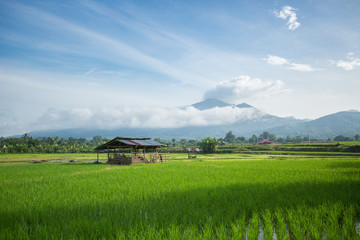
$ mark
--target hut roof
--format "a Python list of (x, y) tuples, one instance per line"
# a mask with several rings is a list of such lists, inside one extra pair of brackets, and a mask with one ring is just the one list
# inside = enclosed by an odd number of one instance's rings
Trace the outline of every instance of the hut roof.
[(257, 143), (260, 144), (268, 144), (273, 142), (269, 139), (265, 139)]
[(131, 138), (117, 137), (102, 145), (94, 149), (97, 150), (103, 150), (121, 148), (148, 148), (146, 149), (162, 147), (164, 146), (162, 144), (155, 141), (150, 138)]

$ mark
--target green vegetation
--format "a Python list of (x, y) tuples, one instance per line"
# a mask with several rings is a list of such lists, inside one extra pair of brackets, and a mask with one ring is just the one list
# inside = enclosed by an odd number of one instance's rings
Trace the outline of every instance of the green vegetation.
[(208, 138), (203, 139), (199, 144), (200, 147), (204, 154), (205, 153), (214, 153), (216, 150), (218, 143), (216, 139), (214, 138), (206, 137)]
[(124, 166), (85, 163), (77, 164), (67, 162), (34, 164), (30, 162), (15, 162), (0, 159), (0, 239), (246, 239), (258, 239), (259, 235), (266, 239), (270, 239), (274, 236), (278, 239), (360, 239), (360, 157), (326, 157), (236, 154), (214, 154), (198, 155), (197, 160), (187, 160), (187, 154), (171, 154), (171, 161), (162, 163)]
[[(44, 161), (59, 162), (64, 161), (75, 160), (78, 162), (91, 162), (97, 159), (97, 157), (96, 153), (48, 153), (38, 154), (22, 153), (20, 154), (0, 154), (0, 162), (4, 163), (5, 162), (23, 162)], [(100, 154), (99, 156), (100, 160), (104, 161), (108, 158), (106, 154)]]
[[(171, 141), (158, 138), (153, 139), (167, 147), (161, 151), (180, 152), (184, 152), (184, 147), (201, 147), (204, 153), (211, 153), (215, 151), (218, 145), (222, 150), (227, 149), (237, 149), (235, 152), (243, 152), (243, 149), (253, 151), (258, 151), (256, 145), (260, 140), (268, 139), (275, 143), (277, 147), (270, 150), (273, 151), (281, 151), (281, 145), (290, 146), (292, 144), (296, 144), (296, 146), (304, 146), (308, 147), (309, 140), (313, 143), (323, 142), (331, 147), (328, 151), (323, 147), (319, 150), (324, 151), (341, 152), (360, 152), (360, 144), (357, 148), (347, 149), (341, 147), (333, 148), (333, 146), (339, 142), (347, 143), (348, 142), (359, 141), (359, 135), (355, 135), (354, 138), (350, 137), (345, 137), (341, 135), (337, 136), (333, 139), (335, 143), (329, 139), (326, 141), (319, 139), (310, 139), (307, 137), (300, 137), (292, 138), (288, 137), (284, 138), (277, 138), (276, 136), (265, 131), (258, 136), (254, 134), (251, 138), (247, 139), (244, 137), (236, 137), (230, 130), (223, 138), (216, 139), (214, 138), (208, 137), (200, 141), (196, 140), (190, 140), (184, 139), (178, 140), (174, 138)], [(15, 153), (92, 153), (96, 147), (110, 140), (97, 135), (91, 139), (81, 138), (75, 138), (71, 137), (67, 138), (52, 137), (34, 138), (25, 133), (22, 137), (14, 137), (6, 138), (0, 137), (0, 154)], [(288, 147), (285, 147), (285, 151), (288, 151)], [(231, 150), (223, 152), (234, 152)]]
[(28, 135), (29, 134), (24, 134), (22, 137), (0, 138), (0, 153), (77, 153), (94, 152), (94, 148), (110, 140), (108, 139), (103, 139), (102, 137), (98, 136), (93, 137), (91, 140), (83, 138), (64, 138), (54, 137), (34, 138)]

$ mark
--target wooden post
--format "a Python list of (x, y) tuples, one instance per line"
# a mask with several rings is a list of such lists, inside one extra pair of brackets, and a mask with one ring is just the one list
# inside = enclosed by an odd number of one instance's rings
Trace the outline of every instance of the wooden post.
[(99, 163), (99, 152), (97, 152), (97, 163)]

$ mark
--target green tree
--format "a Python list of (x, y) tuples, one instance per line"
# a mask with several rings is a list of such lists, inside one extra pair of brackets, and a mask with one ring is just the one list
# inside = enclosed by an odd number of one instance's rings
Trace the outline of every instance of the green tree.
[(276, 140), (276, 136), (273, 134), (268, 133), (270, 132), (264, 131), (259, 137), (259, 139), (264, 140), (264, 139), (268, 139), (272, 141), (275, 141)]
[(237, 143), (245, 143), (246, 142), (246, 138), (242, 136), (243, 137), (237, 137), (236, 140)]
[(216, 146), (217, 148), (218, 143), (216, 139), (217, 138), (214, 138), (208, 137), (199, 142), (200, 147), (204, 153), (214, 153), (216, 150)]
[(233, 131), (229, 131), (226, 135), (224, 139), (225, 142), (231, 143), (235, 143), (236, 136), (231, 132)]
[(186, 139), (182, 139), (180, 140), (180, 144), (183, 148), (184, 147), (188, 146), (188, 141)]
[(100, 136), (94, 136), (92, 140), (92, 141), (95, 146), (100, 145), (103, 141), (102, 137)]
[(354, 137), (355, 141), (359, 141), (360, 137), (360, 135), (356, 134)]
[(196, 146), (198, 143), (198, 141), (196, 140), (190, 140), (188, 141), (190, 146)]
[(249, 141), (249, 143), (254, 143), (252, 144), (257, 143), (257, 137), (254, 133), (251, 138), (247, 141)]
[(335, 137), (334, 140), (335, 141), (346, 141), (346, 137), (342, 135), (339, 135)]

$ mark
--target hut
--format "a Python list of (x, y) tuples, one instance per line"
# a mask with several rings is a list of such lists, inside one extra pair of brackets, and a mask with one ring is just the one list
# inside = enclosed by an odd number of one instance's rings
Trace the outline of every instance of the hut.
[(191, 158), (197, 158), (197, 153), (200, 151), (199, 148), (196, 148), (192, 147), (190, 148), (186, 148), (186, 151), (188, 152), (188, 156), (189, 160)]
[(168, 155), (160, 154), (158, 150), (160, 147), (164, 147), (162, 144), (155, 141), (150, 138), (134, 138), (116, 137), (110, 141), (94, 149), (97, 151), (97, 161), (99, 161), (99, 153), (108, 153), (108, 159), (107, 163), (112, 164), (128, 165), (132, 163), (147, 163), (163, 161), (168, 160)]

